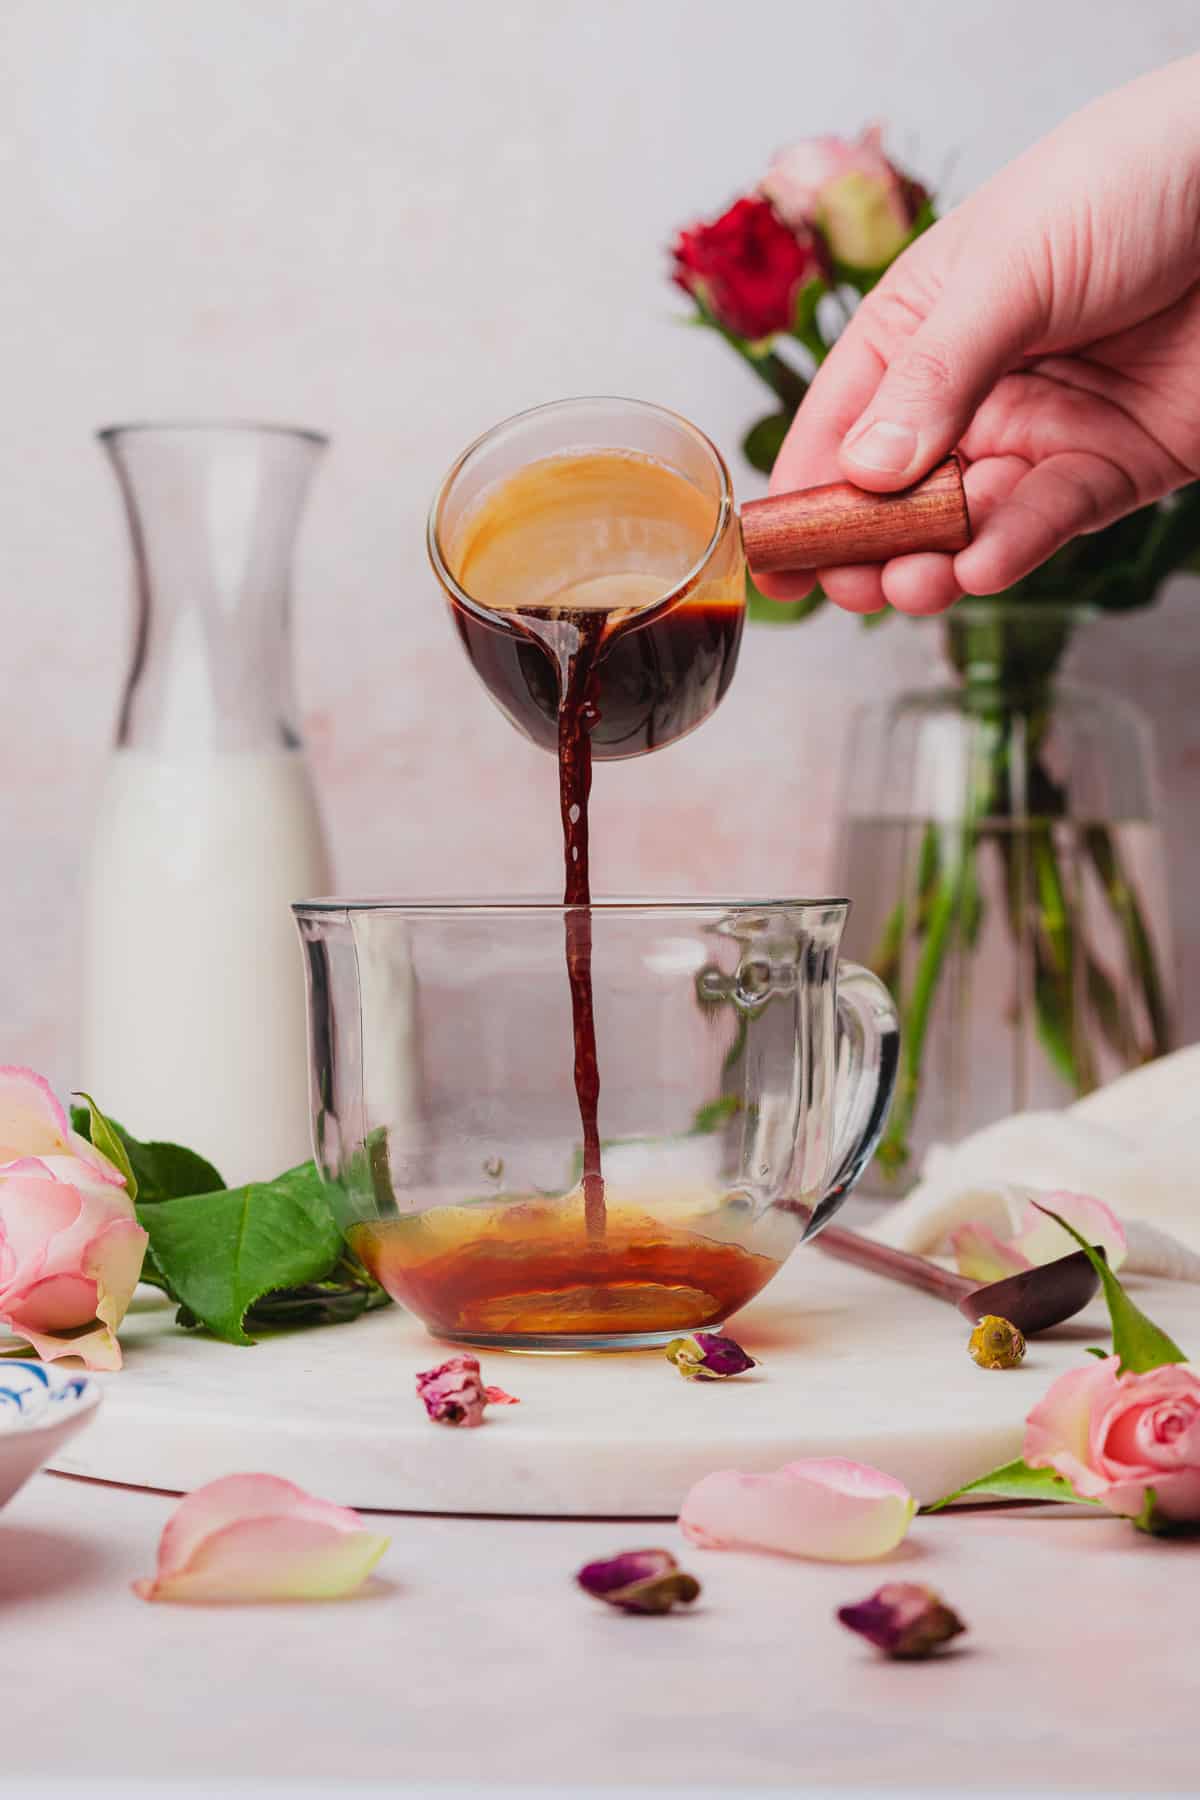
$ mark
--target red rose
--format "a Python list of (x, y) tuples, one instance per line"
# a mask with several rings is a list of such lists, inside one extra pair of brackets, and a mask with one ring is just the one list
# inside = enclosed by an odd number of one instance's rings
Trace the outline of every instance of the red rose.
[(680, 233), (672, 249), (675, 284), (705, 302), (721, 325), (731, 332), (754, 341), (791, 328), (796, 292), (820, 271), (813, 239), (807, 231), (795, 231), (783, 224), (768, 201), (760, 198), (742, 198), (712, 224), (699, 224)]

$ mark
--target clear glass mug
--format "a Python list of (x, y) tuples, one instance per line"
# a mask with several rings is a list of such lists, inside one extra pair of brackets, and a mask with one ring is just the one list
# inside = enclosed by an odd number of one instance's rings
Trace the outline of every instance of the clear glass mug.
[(434, 1336), (469, 1345), (531, 1350), (612, 1349), (658, 1346), (680, 1331), (719, 1326), (766, 1285), (798, 1242), (820, 1230), (853, 1184), (878, 1143), (894, 1083), (899, 1043), (895, 1008), (881, 981), (837, 955), (848, 906), (844, 900), (763, 902), (598, 901), (593, 908), (593, 954), (605, 1208), (601, 1222), (584, 1217), (580, 1120), (572, 1073), (572, 1019), (563, 959), (565, 907), (554, 902), (300, 902), (294, 908), (307, 962), (314, 1148), (348, 1242), (392, 1296), (420, 1317)]

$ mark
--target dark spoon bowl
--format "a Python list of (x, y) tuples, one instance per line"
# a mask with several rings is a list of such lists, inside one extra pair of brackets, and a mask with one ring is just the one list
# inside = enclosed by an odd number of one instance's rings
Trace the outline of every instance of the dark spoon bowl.
[(1099, 1287), (1099, 1276), (1081, 1249), (1045, 1265), (1038, 1266), (974, 1289), (957, 1301), (958, 1310), (974, 1324), (987, 1314), (1005, 1318), (1027, 1337), (1041, 1333), (1075, 1316), (1091, 1301)]

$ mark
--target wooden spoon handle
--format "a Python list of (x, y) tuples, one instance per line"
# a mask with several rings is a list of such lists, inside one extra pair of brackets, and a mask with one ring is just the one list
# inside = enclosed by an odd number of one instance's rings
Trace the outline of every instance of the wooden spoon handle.
[(835, 1258), (925, 1292), (954, 1305), (973, 1292), (977, 1284), (926, 1259), (877, 1242), (852, 1231), (831, 1225), (823, 1228), (812, 1241), (819, 1248)]
[(870, 493), (846, 481), (747, 502), (741, 509), (742, 540), (752, 573), (824, 568), (846, 564), (879, 563), (897, 555), (925, 551), (958, 552), (971, 542), (971, 528), (958, 458), (952, 455), (912, 488), (889, 494)]

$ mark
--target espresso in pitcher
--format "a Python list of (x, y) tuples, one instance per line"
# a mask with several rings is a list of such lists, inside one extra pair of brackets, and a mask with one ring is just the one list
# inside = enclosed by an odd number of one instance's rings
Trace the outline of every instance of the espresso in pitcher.
[[(732, 675), (744, 619), (744, 573), (735, 540), (689, 587), (689, 578), (703, 561), (718, 522), (716, 500), (673, 469), (633, 453), (598, 452), (549, 458), (518, 471), (465, 520), (451, 554), (459, 586), (514, 628), (509, 630), (456, 601), (452, 611), (468, 657), (499, 707), (526, 736), (551, 751), (562, 744), (564, 710), (587, 735), (589, 751), (598, 761), (628, 757), (669, 744), (699, 724), (723, 697)], [(588, 693), (569, 694), (563, 671), (576, 649), (589, 669)], [(644, 611), (671, 595), (671, 603), (646, 615)]]

